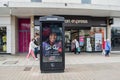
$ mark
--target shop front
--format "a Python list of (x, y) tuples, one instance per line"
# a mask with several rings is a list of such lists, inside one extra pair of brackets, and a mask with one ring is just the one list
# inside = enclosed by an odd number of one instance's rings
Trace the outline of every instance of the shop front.
[(72, 43), (73, 40), (76, 39), (78, 40), (80, 47), (80, 51), (83, 52), (97, 52), (102, 51), (102, 44), (106, 38), (107, 34), (106, 36), (107, 28), (107, 23), (106, 25), (107, 18), (105, 17), (97, 17), (81, 16), (64, 16), (66, 20), (65, 21), (65, 46), (66, 46), (65, 51), (70, 52), (74, 51), (74, 49)]
[[(102, 51), (102, 44), (107, 35), (106, 32), (107, 34), (107, 18), (105, 17), (99, 17), (83, 16), (73, 16), (59, 15), (65, 18), (65, 24), (64, 22), (65, 30), (65, 51), (67, 52), (71, 52), (73, 51), (72, 46), (72, 42), (75, 38), (79, 41), (80, 47), (80, 51), (83, 52), (92, 52), (97, 51), (95, 52)], [(39, 29), (36, 28), (39, 26), (39, 21), (38, 23), (39, 16), (35, 16), (34, 19), (34, 27), (36, 31), (35, 32), (39, 30)]]

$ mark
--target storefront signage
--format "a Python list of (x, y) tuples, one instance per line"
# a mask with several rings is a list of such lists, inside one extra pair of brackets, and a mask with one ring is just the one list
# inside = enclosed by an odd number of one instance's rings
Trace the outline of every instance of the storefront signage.
[[(93, 26), (94, 27), (99, 27), (97, 26), (102, 27), (106, 27), (107, 23), (106, 25), (107, 18), (105, 17), (98, 17), (84, 16), (79, 16), (65, 15), (59, 15), (65, 18), (64, 22), (64, 26), (67, 27), (74, 27), (72, 26), (76, 27), (74, 26), (79, 27), (77, 26), (81, 27), (85, 26), (83, 27), (89, 27)], [(58, 19), (59, 18), (52, 17), (48, 17), (44, 19), (44, 21), (47, 20), (48, 21), (52, 21), (50, 20), (54, 21), (57, 21)], [(38, 24), (39, 26), (39, 21), (38, 21), (40, 16), (35, 16), (34, 18), (36, 27)], [(57, 16), (59, 16), (58, 14)]]
[(30, 24), (26, 23), (22, 23), (21, 26), (29, 28), (30, 26)]
[(80, 24), (88, 24), (88, 20), (81, 20), (75, 19), (69, 20), (71, 19), (67, 19), (66, 18), (65, 23), (69, 23)]

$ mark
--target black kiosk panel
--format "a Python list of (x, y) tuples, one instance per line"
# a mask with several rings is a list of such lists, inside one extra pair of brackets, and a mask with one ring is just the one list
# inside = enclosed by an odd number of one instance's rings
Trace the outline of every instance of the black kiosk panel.
[(64, 53), (64, 29), (63, 22), (64, 24), (64, 19), (63, 17), (55, 16), (47, 16), (43, 17), (40, 17), (40, 40), (41, 44), (40, 49), (40, 66), (41, 72), (64, 72), (65, 65), (64, 56), (65, 56)]

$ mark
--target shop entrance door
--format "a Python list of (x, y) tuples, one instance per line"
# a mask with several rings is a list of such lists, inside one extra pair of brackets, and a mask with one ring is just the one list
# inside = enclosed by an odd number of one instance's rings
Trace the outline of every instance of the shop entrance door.
[(66, 29), (65, 32), (65, 51), (68, 52), (72, 52), (73, 50), (72, 51), (72, 46), (71, 45), (73, 44), (71, 44), (74, 39), (80, 40), (79, 39), (79, 30), (73, 29)]
[(18, 38), (19, 44), (19, 52), (21, 53), (28, 52), (30, 39), (30, 19), (20, 19), (18, 20), (19, 24), (18, 26), (19, 38), (18, 36), (19, 40)]

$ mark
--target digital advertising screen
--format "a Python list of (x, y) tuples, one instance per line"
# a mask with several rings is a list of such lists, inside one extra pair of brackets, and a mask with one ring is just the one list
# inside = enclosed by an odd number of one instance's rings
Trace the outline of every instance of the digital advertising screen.
[(62, 24), (60, 23), (53, 23), (45, 22), (47, 23), (43, 23), (42, 26), (42, 50), (43, 62), (62, 62), (62, 52), (63, 54), (62, 45), (62, 38), (63, 40), (62, 36), (63, 31), (62, 33), (63, 30), (62, 29)]

